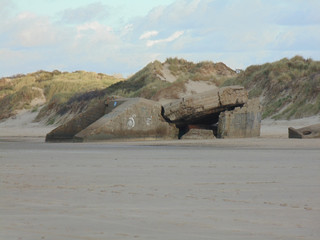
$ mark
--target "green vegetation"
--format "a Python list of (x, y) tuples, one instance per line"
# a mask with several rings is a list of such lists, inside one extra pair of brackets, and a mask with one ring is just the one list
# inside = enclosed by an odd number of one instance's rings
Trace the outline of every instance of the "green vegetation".
[(56, 118), (53, 117), (49, 118), (49, 120), (47, 122), (48, 125), (53, 125), (55, 123), (55, 119)]
[(305, 59), (299, 56), (296, 56), (290, 59), (285, 58), (273, 63), (268, 63), (261, 65), (251, 66), (237, 76), (228, 80), (223, 84), (224, 86), (233, 85), (241, 85), (249, 90), (249, 97), (260, 97), (263, 107), (263, 118), (271, 117), (275, 119), (291, 119), (311, 116), (320, 113), (320, 62), (309, 59)]
[[(106, 89), (105, 93), (108, 95), (117, 95), (127, 97), (141, 97), (149, 99), (157, 99), (157, 96), (165, 91), (169, 92), (171, 97), (177, 96), (177, 91), (181, 91), (185, 90), (185, 85), (189, 80), (198, 81), (208, 81), (218, 86), (228, 77), (235, 75), (235, 72), (222, 63), (202, 62), (196, 64), (183, 59), (173, 58), (169, 58), (163, 63), (158, 61), (154, 61), (125, 81), (119, 82)], [(173, 83), (161, 80), (166, 77), (164, 72), (165, 68), (169, 69), (172, 75), (176, 76), (176, 81)]]
[(3, 97), (0, 101), (0, 119), (9, 117), (15, 114), (14, 110), (23, 109), (30, 109), (31, 107), (30, 103), (34, 98), (41, 97), (42, 94), (39, 90), (35, 89), (30, 86), (25, 86), (23, 87), (17, 91), (7, 95)]
[[(82, 111), (90, 104), (92, 104), (100, 98), (106, 98), (107, 96), (140, 97), (156, 100), (163, 98), (178, 98), (180, 93), (186, 90), (185, 84), (190, 80), (199, 81), (209, 81), (214, 84), (218, 85), (228, 77), (235, 75), (234, 71), (221, 63), (204, 62), (196, 64), (182, 59), (173, 58), (169, 58), (166, 62), (162, 63), (158, 61), (154, 61), (126, 80), (120, 81), (102, 90), (98, 90), (82, 93), (78, 93), (71, 97), (69, 95), (65, 98), (59, 95), (56, 95), (58, 99), (53, 97), (50, 103), (42, 109), (38, 117), (40, 119), (55, 108), (57, 114), (62, 115), (68, 112)], [(175, 75), (176, 81), (172, 82), (164, 81), (167, 70), (171, 71), (171, 74)], [(46, 94), (50, 95), (50, 91)], [(176, 67), (177, 71), (174, 70)]]
[(196, 81), (208, 81), (213, 83), (217, 86), (219, 86), (227, 79), (236, 74), (235, 72), (224, 64), (222, 63), (214, 63), (210, 61), (205, 61), (198, 63), (189, 62), (183, 59), (173, 58), (168, 58), (165, 63), (169, 65), (169, 69), (173, 75), (177, 77), (179, 81), (185, 82), (189, 80)]
[(126, 97), (143, 97), (148, 99), (152, 98), (158, 90), (168, 86), (171, 83), (161, 80), (162, 72), (162, 64), (158, 61), (154, 61), (156, 62), (151, 63), (128, 79), (129, 80), (119, 82), (113, 85), (106, 89), (106, 94), (111, 95), (116, 95)]
[(85, 93), (85, 92), (99, 89), (103, 89), (121, 80), (114, 77), (99, 73), (95, 73), (82, 71), (72, 72), (74, 73), (61, 72), (56, 70), (52, 72), (40, 71), (24, 75), (18, 75), (0, 79), (0, 119), (6, 118), (14, 115), (16, 111), (25, 108), (32, 108), (36, 106), (31, 106), (32, 100), (36, 98), (45, 98), (48, 105), (66, 103), (73, 96), (77, 93)]
[[(277, 62), (251, 66), (237, 74), (223, 63), (215, 63), (207, 61), (198, 63), (189, 62), (183, 59), (169, 58), (163, 63), (154, 61), (128, 79), (124, 80), (103, 74), (81, 71), (77, 71), (72, 73), (56, 71), (51, 72), (41, 71), (25, 75), (19, 75), (0, 79), (0, 120), (16, 114), (17, 110), (24, 109), (29, 109), (34, 112), (39, 112), (37, 120), (46, 118), (48, 124), (54, 124), (62, 116), (68, 113), (77, 114), (96, 102), (108, 96), (139, 97), (156, 100), (164, 98), (178, 98), (179, 94), (186, 91), (186, 84), (189, 80), (196, 81), (207, 81), (217, 86), (242, 85), (248, 89), (250, 98), (260, 97), (263, 107), (263, 118), (271, 117), (275, 119), (289, 119), (310, 116), (320, 113), (320, 62), (319, 62), (297, 56), (291, 59), (285, 58)], [(45, 101), (45, 105), (40, 108), (33, 100), (38, 99)], [(164, 81), (168, 76), (168, 72), (172, 72), (169, 77), (174, 76), (176, 80), (172, 82)]]

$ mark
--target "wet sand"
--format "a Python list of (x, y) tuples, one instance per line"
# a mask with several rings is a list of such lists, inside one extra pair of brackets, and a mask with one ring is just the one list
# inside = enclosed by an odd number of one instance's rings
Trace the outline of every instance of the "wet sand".
[(28, 240), (43, 239), (61, 240), (66, 239), (159, 239), (192, 240), (196, 239), (251, 240), (271, 239), (294, 240), (318, 240), (320, 235), (320, 140), (276, 139), (268, 138), (197, 141), (170, 141), (87, 143), (75, 144), (71, 143), (55, 144), (44, 143), (42, 138), (7, 138), (0, 139), (0, 239), (24, 239)]

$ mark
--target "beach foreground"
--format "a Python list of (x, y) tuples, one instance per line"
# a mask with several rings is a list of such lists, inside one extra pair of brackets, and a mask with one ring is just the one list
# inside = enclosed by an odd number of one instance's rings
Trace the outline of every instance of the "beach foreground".
[(244, 239), (281, 239), (285, 240), (300, 239), (319, 239), (320, 207), (320, 140), (276, 139), (269, 138), (198, 141), (89, 143), (75, 144), (71, 143), (55, 144), (44, 143), (42, 139), (1, 139), (0, 144), (1, 181), (0, 186), (1, 195), (0, 202), (0, 239), (128, 239)]

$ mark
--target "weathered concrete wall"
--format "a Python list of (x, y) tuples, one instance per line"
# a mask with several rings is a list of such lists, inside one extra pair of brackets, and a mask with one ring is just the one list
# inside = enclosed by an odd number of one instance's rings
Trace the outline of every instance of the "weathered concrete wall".
[(247, 102), (243, 107), (238, 107), (231, 111), (227, 111), (220, 113), (219, 117), (218, 128), (218, 138), (239, 138), (256, 137), (260, 136), (261, 118), (261, 108), (259, 99), (252, 99)]
[(101, 101), (96, 104), (83, 113), (76, 116), (72, 119), (66, 123), (56, 128), (46, 135), (46, 142), (67, 141), (71, 141), (75, 135), (103, 116), (107, 113), (112, 111), (115, 108), (123, 103), (127, 99), (121, 99), (119, 100)]
[(320, 124), (316, 124), (314, 125), (313, 125), (298, 129), (295, 129), (291, 127), (288, 130), (288, 137), (291, 138), (298, 138), (302, 139), (315, 138), (320, 138)]
[(120, 106), (116, 108), (110, 113), (105, 115), (82, 131), (75, 135), (75, 141), (91, 141), (113, 139), (156, 139), (160, 138), (169, 139), (177, 139), (179, 131), (175, 126), (165, 121), (161, 114), (162, 108), (160, 104), (150, 100), (139, 98), (135, 98), (127, 101)]
[(248, 101), (248, 93), (243, 87), (239, 86), (233, 86), (227, 87), (219, 88), (209, 91), (202, 93), (189, 96), (175, 101), (170, 103), (163, 106), (164, 112), (164, 117), (174, 123), (195, 121), (195, 120), (203, 117), (204, 116), (223, 111), (230, 107), (241, 106)]
[(180, 139), (185, 140), (191, 140), (208, 139), (213, 139), (215, 138), (213, 132), (213, 130), (204, 129), (200, 129), (192, 128), (193, 129), (189, 129), (189, 131), (183, 135)]

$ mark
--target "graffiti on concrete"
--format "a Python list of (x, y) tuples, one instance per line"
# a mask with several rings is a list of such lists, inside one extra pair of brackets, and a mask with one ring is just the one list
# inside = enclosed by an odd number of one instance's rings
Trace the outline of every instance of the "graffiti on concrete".
[(130, 117), (129, 118), (127, 124), (128, 129), (130, 129), (134, 128), (135, 124), (135, 119), (133, 119), (137, 116), (135, 114)]
[(151, 125), (152, 121), (152, 116), (151, 116), (147, 118), (146, 121), (146, 125), (149, 126)]

